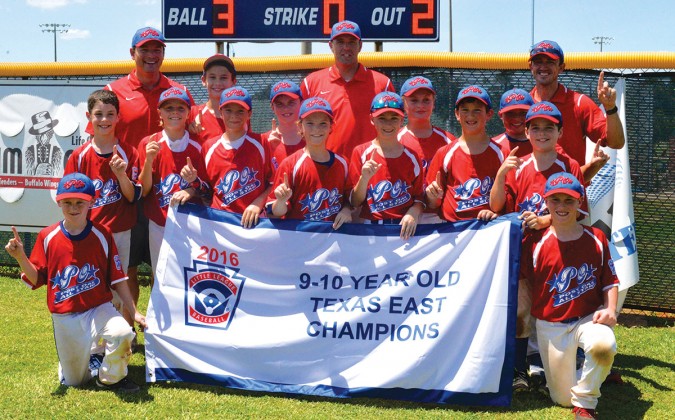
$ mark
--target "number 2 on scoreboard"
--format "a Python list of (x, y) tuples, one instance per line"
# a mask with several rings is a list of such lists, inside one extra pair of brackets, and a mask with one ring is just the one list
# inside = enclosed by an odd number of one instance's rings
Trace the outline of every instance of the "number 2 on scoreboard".
[(426, 35), (433, 34), (433, 27), (421, 27), (420, 22), (421, 21), (429, 20), (433, 21), (435, 16), (434, 3), (435, 0), (413, 0), (413, 5), (419, 9), (426, 5), (426, 12), (413, 12), (413, 16), (412, 35)]

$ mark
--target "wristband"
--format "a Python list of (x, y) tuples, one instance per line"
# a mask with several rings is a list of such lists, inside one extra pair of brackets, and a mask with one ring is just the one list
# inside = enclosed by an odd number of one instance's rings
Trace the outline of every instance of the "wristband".
[(612, 109), (608, 110), (606, 110), (606, 114), (607, 116), (615, 114), (618, 112), (618, 107), (615, 105)]

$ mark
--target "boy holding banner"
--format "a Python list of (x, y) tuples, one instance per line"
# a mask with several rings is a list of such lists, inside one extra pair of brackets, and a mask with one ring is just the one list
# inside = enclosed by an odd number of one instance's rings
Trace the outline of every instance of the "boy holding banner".
[(471, 85), (460, 90), (455, 105), (455, 115), (462, 128), (462, 134), (457, 140), (437, 151), (428, 169), (426, 178), (427, 182), (426, 197), (428, 206), (432, 209), (440, 208), (440, 217), (451, 222), (476, 218), (485, 221), (495, 219), (498, 215), (490, 210), (489, 196), (495, 176), (504, 159), (504, 150), (487, 135), (486, 126), (494, 114), (489, 95), (483, 87), (476, 85)]
[[(544, 197), (551, 216), (551, 226), (545, 230), (531, 231), (522, 244), (521, 275), (529, 280), (532, 293), (532, 304), (531, 313), (536, 319), (537, 337), (551, 398), (555, 403), (565, 406), (572, 406), (576, 419), (596, 418), (595, 411), (600, 393), (600, 387), (609, 373), (617, 350), (615, 337), (612, 329), (617, 322), (616, 311), (619, 283), (610, 254), (607, 238), (600, 229), (581, 225), (577, 220), (578, 212), (584, 199), (584, 188), (577, 178), (568, 173), (560, 172), (550, 176), (545, 184)], [(580, 378), (577, 377), (576, 356), (578, 347), (583, 349), (585, 355)]]
[(392, 92), (383, 92), (376, 95), (371, 104), (371, 120), (377, 134), (373, 141), (355, 146), (350, 163), (350, 180), (354, 186), (350, 195), (350, 203), (354, 208), (363, 204), (360, 215), (366, 223), (383, 224), (401, 224), (401, 238), (405, 240), (414, 235), (419, 218), (424, 208), (423, 197), (423, 188), (424, 176), (422, 163), (419, 156), (399, 142), (397, 136), (403, 122), (404, 114), (404, 105), (400, 96)]
[[(523, 120), (525, 125), (525, 131), (533, 153), (518, 158), (519, 146), (514, 147), (498, 171), (490, 196), (490, 208), (497, 213), (519, 212), (524, 226), (530, 229), (540, 229), (550, 226), (550, 217), (547, 213), (543, 195), (546, 182), (549, 176), (558, 172), (569, 172), (579, 179), (583, 179), (579, 164), (568, 156), (559, 152), (557, 143), (562, 131), (562, 115), (556, 106), (548, 102), (541, 102), (530, 106)], [(514, 390), (523, 390), (529, 388), (529, 378), (527, 374), (527, 356), (528, 338), (531, 334), (532, 323), (530, 317), (531, 296), (527, 280), (522, 277), (519, 279), (516, 342)], [(582, 214), (587, 215), (587, 211), (579, 209)], [(587, 207), (584, 200), (583, 208)]]
[(322, 98), (314, 97), (304, 101), (300, 107), (298, 124), (305, 146), (282, 161), (276, 175), (273, 193), (268, 204), (273, 216), (312, 221), (333, 221), (333, 228), (338, 229), (344, 222), (351, 223), (351, 207), (343, 206), (348, 190), (348, 165), (345, 159), (326, 148), (326, 141), (333, 127), (333, 114), (329, 103)]
[(242, 215), (241, 225), (245, 228), (252, 228), (258, 223), (260, 215), (264, 210), (265, 201), (271, 189), (273, 171), (268, 143), (261, 140), (258, 134), (247, 132), (252, 111), (252, 100), (247, 90), (240, 86), (234, 86), (221, 92), (220, 110), (227, 130), (220, 136), (210, 139), (201, 147), (205, 163), (206, 181), (210, 185), (213, 195), (211, 207), (236, 213)]

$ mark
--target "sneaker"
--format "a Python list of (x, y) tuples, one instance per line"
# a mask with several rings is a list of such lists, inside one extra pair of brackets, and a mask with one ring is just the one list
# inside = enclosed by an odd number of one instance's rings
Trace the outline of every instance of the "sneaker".
[(618, 371), (612, 369), (603, 383), (603, 385), (608, 384), (624, 385), (624, 382), (621, 375)]
[(523, 372), (516, 370), (514, 372), (514, 377), (512, 387), (513, 391), (515, 392), (528, 390), (530, 386), (529, 378), (526, 372)]
[(90, 355), (89, 364), (89, 368), (92, 379), (98, 377), (98, 372), (103, 360), (104, 355), (95, 353)]
[(575, 414), (575, 420), (590, 419), (596, 419), (596, 413), (594, 409), (588, 409), (581, 407), (576, 407), (576, 406), (572, 409), (572, 413)]
[(140, 387), (130, 379), (126, 377), (116, 383), (108, 385), (103, 383), (97, 378), (96, 381), (96, 385), (100, 388), (123, 393), (135, 393), (139, 391)]

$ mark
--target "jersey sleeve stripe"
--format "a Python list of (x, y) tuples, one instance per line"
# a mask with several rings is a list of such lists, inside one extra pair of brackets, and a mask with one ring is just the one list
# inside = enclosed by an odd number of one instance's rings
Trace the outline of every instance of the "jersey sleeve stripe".
[(421, 172), (421, 168), (418, 162), (418, 161), (409, 149), (405, 148), (404, 147), (404, 152), (409, 158), (413, 164), (414, 168), (414, 173), (415, 177), (419, 176)]
[(61, 228), (60, 224), (59, 224), (51, 231), (46, 235), (43, 241), (43, 248), (46, 256), (47, 253), (48, 245), (51, 240), (59, 233)]
[(106, 258), (108, 258), (109, 250), (108, 243), (104, 234), (99, 230), (95, 227), (92, 227), (92, 233), (94, 233), (98, 239), (101, 244), (102, 248), (104, 251)]

